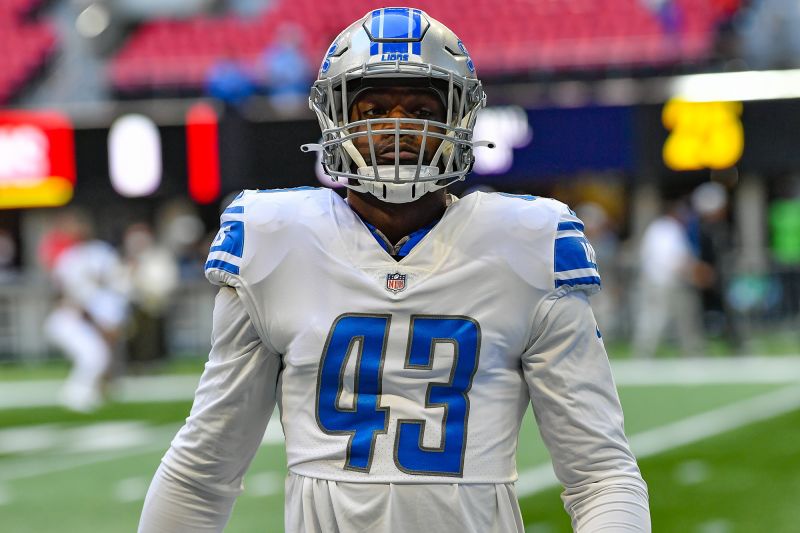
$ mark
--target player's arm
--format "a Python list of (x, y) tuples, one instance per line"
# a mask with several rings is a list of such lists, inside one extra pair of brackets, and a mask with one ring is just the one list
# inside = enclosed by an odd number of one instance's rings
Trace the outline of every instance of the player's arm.
[(523, 357), (523, 369), (541, 435), (550, 452), (555, 472), (565, 489), (562, 496), (566, 509), (571, 516), (573, 529), (580, 533), (611, 531), (650, 532), (650, 522), (647, 489), (623, 431), (623, 416), (604, 347), (586, 294), (580, 291), (556, 294), (543, 305), (537, 318), (540, 328), (535, 340)]
[(222, 287), (217, 296), (214, 310), (212, 348), (196, 393), (190, 416), (173, 441), (156, 473), (146, 497), (139, 526), (139, 533), (221, 532), (228, 520), (235, 499), (242, 490), (242, 478), (260, 444), (275, 403), (277, 381), (281, 366), (280, 357), (264, 347), (236, 290), (230, 287)]

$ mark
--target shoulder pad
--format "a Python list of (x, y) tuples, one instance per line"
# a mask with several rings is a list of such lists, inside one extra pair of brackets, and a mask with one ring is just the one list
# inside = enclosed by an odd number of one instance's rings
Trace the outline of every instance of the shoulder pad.
[(556, 231), (554, 247), (554, 288), (559, 289), (563, 287), (568, 290), (583, 290), (591, 295), (601, 289), (601, 281), (593, 248), (584, 234), (584, 225), (574, 212), (565, 205), (560, 203), (561, 210)]
[(537, 280), (536, 285), (546, 290), (558, 290), (562, 291), (581, 290), (591, 294), (599, 290), (601, 282), (597, 268), (594, 250), (583, 233), (584, 225), (571, 209), (561, 202), (550, 198), (527, 195), (518, 195), (503, 193), (491, 193), (487, 196), (497, 212), (503, 213), (504, 223), (514, 225), (515, 233), (523, 235), (524, 243), (517, 247), (527, 247), (530, 253), (525, 255), (529, 267), (521, 269), (524, 277)]
[(205, 273), (208, 280), (215, 284), (237, 286), (236, 279), (239, 275), (244, 253), (245, 221), (244, 223), (245, 202), (241, 200), (248, 191), (242, 191), (222, 213), (220, 227), (210, 246), (209, 252), (205, 266)]
[[(267, 222), (270, 212), (274, 215), (271, 226), (277, 228), (285, 225), (285, 220), (289, 218), (281, 216), (282, 212), (297, 214), (303, 212), (302, 206), (308, 206), (309, 195), (328, 192), (326, 189), (311, 187), (298, 187), (289, 189), (259, 190), (245, 190), (238, 194), (228, 207), (223, 212), (220, 219), (220, 228), (211, 244), (205, 267), (206, 276), (213, 284), (237, 286), (241, 284), (241, 272), (248, 254), (246, 243), (246, 235), (252, 230), (251, 226), (257, 226)], [(252, 256), (252, 249), (248, 255)]]

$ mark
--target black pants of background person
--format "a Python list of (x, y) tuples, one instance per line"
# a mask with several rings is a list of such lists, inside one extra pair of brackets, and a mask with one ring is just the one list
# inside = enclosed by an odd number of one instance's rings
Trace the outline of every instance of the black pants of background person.
[(135, 373), (147, 370), (163, 362), (166, 357), (166, 343), (164, 321), (162, 315), (149, 312), (138, 306), (134, 305), (132, 309), (130, 328), (126, 348), (129, 370)]

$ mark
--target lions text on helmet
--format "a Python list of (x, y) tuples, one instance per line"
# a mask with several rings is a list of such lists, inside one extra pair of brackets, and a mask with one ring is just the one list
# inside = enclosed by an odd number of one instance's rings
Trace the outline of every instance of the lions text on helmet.
[[(319, 121), (322, 132), (322, 144), (307, 144), (300, 147), (305, 151), (322, 151), (323, 168), (333, 179), (358, 192), (367, 192), (386, 202), (407, 203), (464, 178), (474, 163), (473, 149), (477, 146), (494, 147), (492, 142), (473, 140), (473, 131), (478, 111), (485, 106), (486, 97), (466, 47), (452, 31), (420, 10), (408, 8), (384, 8), (372, 11), (343, 31), (330, 46), (320, 68), (318, 79), (312, 86), (309, 102)], [(400, 116), (365, 112), (354, 105), (367, 94), (389, 91), (394, 88), (403, 88), (434, 97), (429, 111)]]

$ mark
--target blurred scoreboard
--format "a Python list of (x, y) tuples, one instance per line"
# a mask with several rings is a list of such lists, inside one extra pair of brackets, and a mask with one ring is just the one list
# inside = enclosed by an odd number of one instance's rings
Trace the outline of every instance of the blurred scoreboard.
[(74, 133), (69, 120), (58, 113), (11, 111), (0, 111), (0, 208), (39, 207), (63, 205), (72, 199), (76, 180)]
[[(114, 114), (105, 122), (75, 126), (68, 116), (55, 112), (0, 111), (0, 209), (60, 206), (74, 200), (81, 203), (108, 202), (130, 198), (190, 197), (199, 205), (217, 204), (226, 194), (245, 188), (274, 188), (324, 184), (317, 159), (300, 151), (300, 144), (318, 141), (320, 134), (316, 120), (273, 121), (248, 119), (236, 112), (221, 112), (207, 102), (188, 104), (169, 120), (158, 119), (158, 114), (138, 111)], [(699, 170), (737, 166), (740, 170), (764, 174), (786, 172), (800, 168), (800, 99), (693, 103), (674, 101), (657, 105), (524, 109), (517, 106), (488, 107), (476, 127), (475, 138), (496, 141), (497, 150), (478, 149), (472, 183), (484, 183), (497, 187), (523, 187), (542, 180), (561, 179), (583, 172), (614, 172), (630, 177), (632, 181), (643, 179), (667, 182)]]

